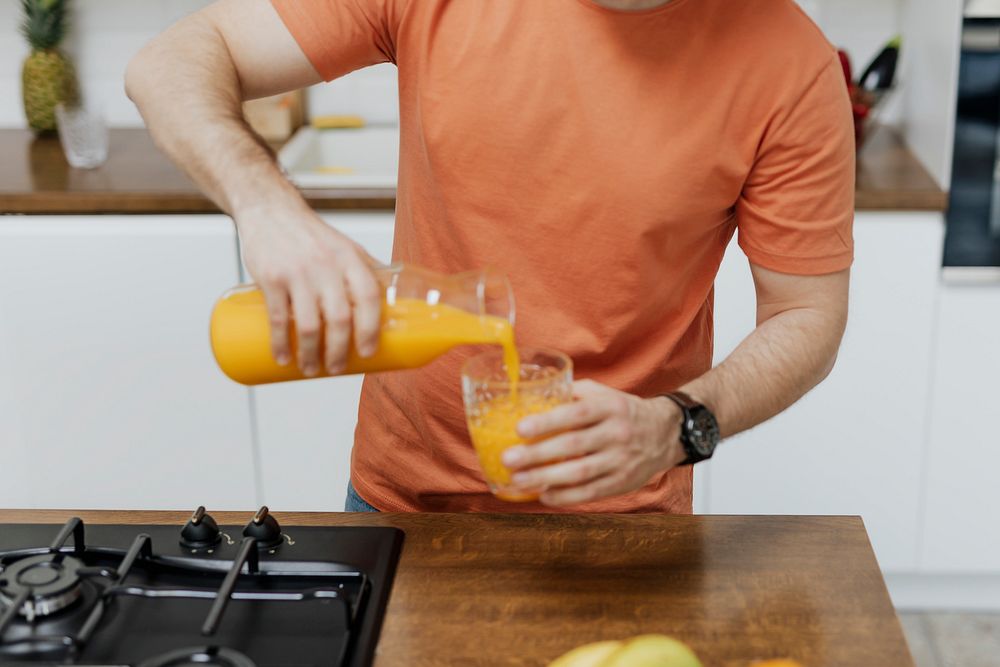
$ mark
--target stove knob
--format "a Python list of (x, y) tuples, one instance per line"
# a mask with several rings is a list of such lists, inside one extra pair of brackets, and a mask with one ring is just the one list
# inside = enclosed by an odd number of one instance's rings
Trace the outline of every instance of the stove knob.
[(244, 537), (254, 537), (257, 541), (257, 545), (259, 549), (271, 549), (281, 544), (282, 540), (281, 528), (277, 521), (269, 512), (267, 506), (262, 506), (243, 530)]
[(201, 549), (213, 547), (221, 541), (221, 532), (216, 522), (211, 515), (207, 514), (204, 506), (199, 506), (181, 531), (180, 545), (190, 549)]

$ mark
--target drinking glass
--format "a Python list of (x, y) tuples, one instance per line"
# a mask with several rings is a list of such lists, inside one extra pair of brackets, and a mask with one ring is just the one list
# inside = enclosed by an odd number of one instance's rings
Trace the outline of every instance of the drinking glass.
[(68, 163), (74, 168), (89, 169), (98, 167), (106, 161), (108, 155), (109, 135), (103, 116), (99, 111), (82, 106), (68, 106), (61, 103), (55, 107), (60, 141)]
[(552, 350), (519, 348), (520, 368), (516, 389), (508, 376), (502, 350), (496, 349), (487, 351), (470, 358), (462, 368), (462, 388), (469, 432), (489, 489), (498, 498), (509, 501), (522, 502), (537, 500), (543, 489), (517, 488), (511, 481), (511, 471), (503, 465), (501, 458), (504, 451), (516, 445), (533, 444), (536, 440), (526, 441), (517, 434), (516, 427), (519, 421), (530, 414), (541, 413), (572, 400), (572, 362), (565, 354)]

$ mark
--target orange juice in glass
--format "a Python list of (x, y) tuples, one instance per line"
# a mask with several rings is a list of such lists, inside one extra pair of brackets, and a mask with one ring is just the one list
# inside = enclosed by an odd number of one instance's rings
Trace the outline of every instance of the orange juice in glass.
[(572, 361), (565, 355), (555, 351), (526, 348), (520, 348), (520, 366), (515, 380), (508, 375), (509, 368), (502, 351), (497, 349), (484, 352), (468, 360), (463, 367), (462, 376), (463, 397), (471, 440), (477, 454), (488, 486), (493, 494), (501, 499), (514, 502), (524, 502), (537, 500), (542, 490), (516, 488), (511, 481), (511, 471), (503, 465), (501, 458), (504, 451), (516, 445), (533, 443), (517, 436), (516, 427), (519, 421), (528, 415), (547, 411), (572, 400)]

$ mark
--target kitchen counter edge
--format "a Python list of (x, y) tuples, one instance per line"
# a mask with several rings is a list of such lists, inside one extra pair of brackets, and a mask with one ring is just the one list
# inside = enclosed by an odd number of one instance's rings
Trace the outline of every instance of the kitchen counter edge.
[[(218, 213), (219, 209), (158, 151), (145, 129), (112, 129), (111, 134), (111, 157), (103, 167), (87, 171), (69, 169), (57, 140), (53, 135), (36, 139), (26, 130), (0, 128), (0, 153), (6, 157), (0, 163), (0, 214), (151, 214)], [(938, 187), (898, 134), (887, 128), (877, 128), (858, 154), (856, 211), (945, 211), (948, 200), (948, 194)], [(307, 201), (315, 210), (395, 210), (396, 188), (345, 188), (301, 191)]]

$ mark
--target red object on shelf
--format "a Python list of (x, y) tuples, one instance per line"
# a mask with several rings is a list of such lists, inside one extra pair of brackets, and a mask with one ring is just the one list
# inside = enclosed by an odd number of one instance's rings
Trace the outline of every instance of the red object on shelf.
[(843, 71), (851, 102), (854, 122), (856, 144), (859, 148), (864, 141), (865, 122), (870, 115), (875, 100), (873, 96), (859, 87), (853, 80), (853, 70), (849, 55), (845, 50), (839, 49), (838, 54)]
[(845, 50), (839, 48), (838, 54), (845, 77), (845, 79), (849, 86), (853, 84), (853, 80), (852, 67), (849, 55)]

